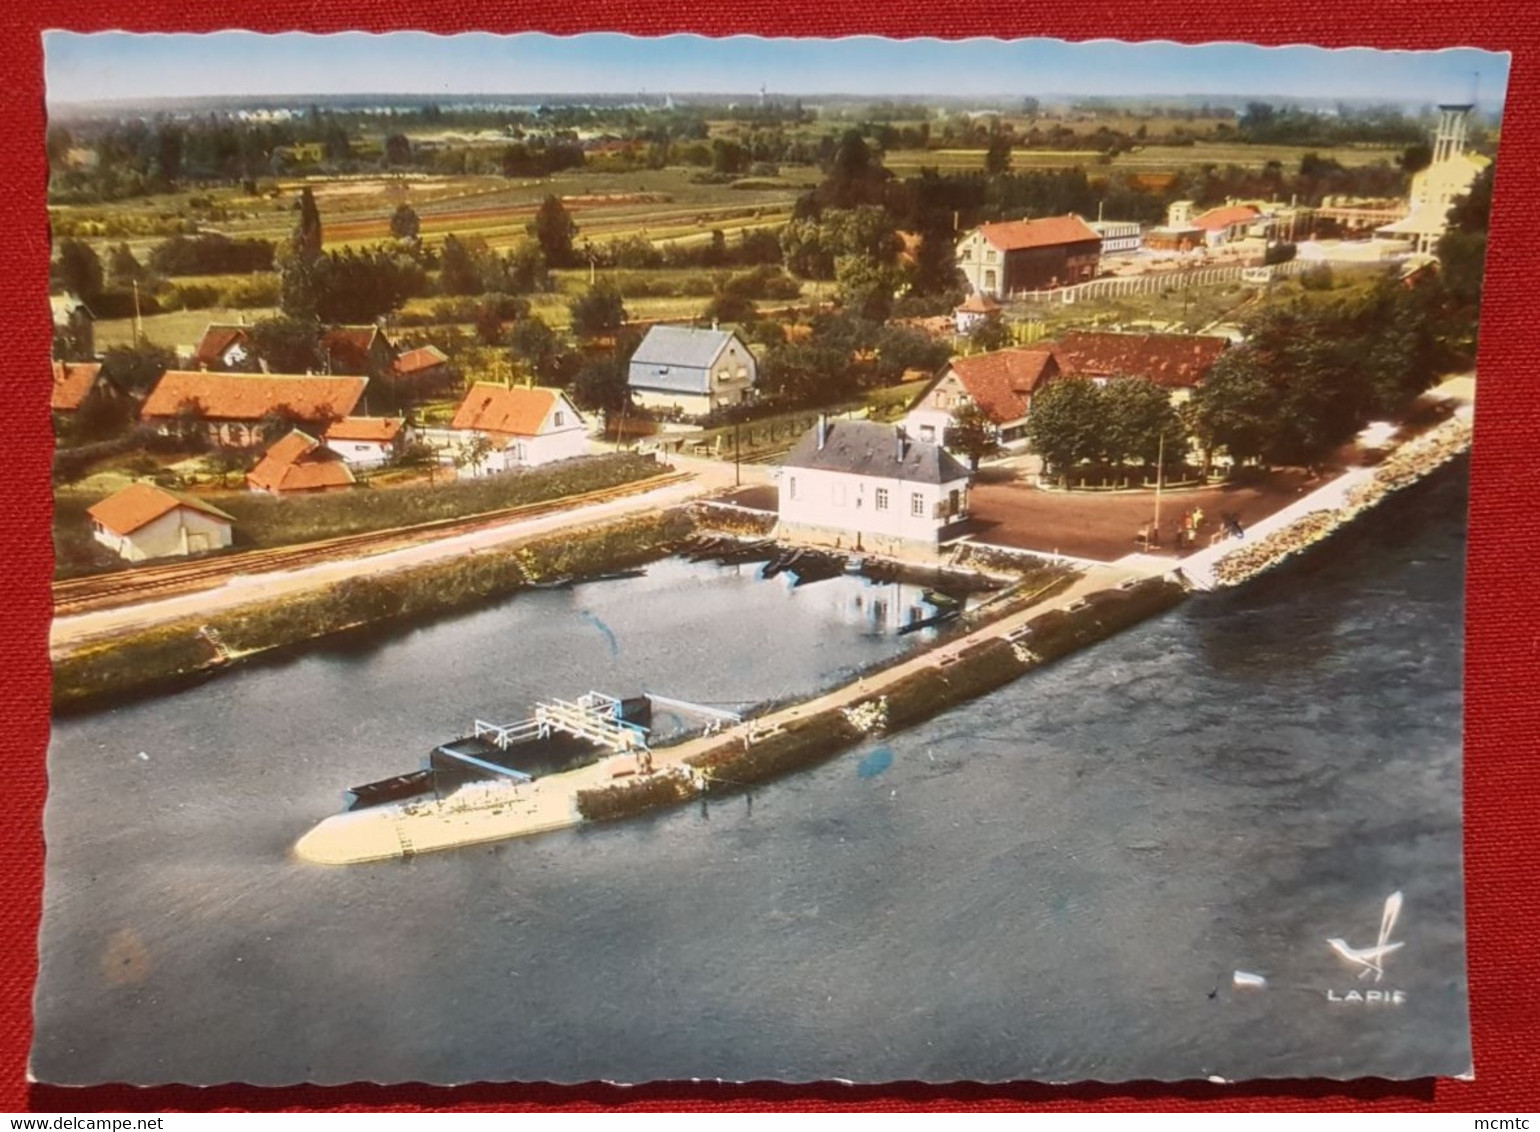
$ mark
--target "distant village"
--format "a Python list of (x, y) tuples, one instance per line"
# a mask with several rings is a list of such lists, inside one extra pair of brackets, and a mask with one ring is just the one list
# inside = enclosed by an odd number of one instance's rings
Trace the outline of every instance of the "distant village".
[[(299, 220), (278, 265), (283, 291), (276, 317), (207, 322), (197, 342), (146, 351), (139, 279), (126, 267), (135, 305), (129, 345), (99, 349), (92, 298), (62, 287), (52, 298), (55, 339), (51, 407), (60, 437), (59, 491), (93, 495), (81, 518), (97, 546), (124, 563), (219, 552), (243, 543), (232, 491), (284, 499), (464, 483), (637, 452), (696, 475), (722, 505), (777, 517), (777, 538), (905, 556), (969, 538), (1058, 554), (1167, 549), (1230, 532), (1217, 513), (1195, 531), (1192, 506), (1160, 509), (1125, 493), (1223, 485), (1250, 469), (1315, 474), (1375, 420), (1391, 420), (1459, 362), (1460, 326), (1472, 342), (1474, 311), (1439, 260), (1467, 252), (1450, 238), (1484, 231), (1459, 210), (1490, 178), (1490, 162), (1468, 146), (1471, 105), (1441, 106), (1427, 159), (1399, 198), (1173, 200), (1159, 223), (1080, 214), (1020, 215), (937, 236), (937, 229), (849, 232), (876, 217), (885, 192), (868, 152), (836, 154), (825, 182), (773, 243), (767, 260), (828, 259), (836, 287), (796, 288), (776, 311), (732, 293), (731, 253), (698, 270), (716, 289), (703, 315), (631, 319), (611, 278), (627, 273), (614, 258), (602, 265), (583, 236), (583, 214), (552, 195), (540, 209), (566, 231), (552, 243), (536, 218), (529, 230), (551, 261), (564, 254), (589, 287), (570, 301), (573, 356), (563, 368), (534, 338), (554, 334), (525, 301), (476, 319), (483, 351), (385, 314), (356, 324), (326, 318), (326, 304), (302, 295), (309, 264), (340, 271), (320, 242), (321, 212), (305, 187)], [(1349, 394), (1335, 373), (1308, 374), (1292, 389), (1290, 341), (1357, 334), (1341, 371), (1368, 384)], [(905, 301), (904, 276), (926, 267), (944, 275), (950, 308)], [(402, 204), (391, 223), (400, 259), (420, 254), (419, 214)], [(1201, 326), (1182, 315), (1221, 293), (1227, 304)], [(1131, 318), (1116, 304), (1143, 296), (1166, 305)], [(1025, 500), (1031, 492), (1071, 499), (1052, 514)], [(1406, 332), (1425, 345), (1416, 357), (1403, 350)], [(439, 246), (439, 271), (450, 272), (452, 248)]]

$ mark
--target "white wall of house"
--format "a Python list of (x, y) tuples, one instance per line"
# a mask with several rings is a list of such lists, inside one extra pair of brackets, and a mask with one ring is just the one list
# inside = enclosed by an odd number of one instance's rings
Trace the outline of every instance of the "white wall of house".
[(650, 410), (665, 412), (676, 411), (687, 417), (698, 417), (707, 415), (715, 405), (711, 395), (642, 389), (633, 389), (633, 399), (638, 406)]
[(324, 441), (326, 447), (341, 457), (351, 468), (370, 468), (380, 466), (388, 462), (402, 450), (414, 442), (413, 430), (404, 427), (394, 440), (382, 441), (332, 438)]
[(463, 463), (475, 445), (479, 434), (471, 430), (423, 429), (419, 435), (421, 440), (439, 453), (441, 463), (458, 467), (460, 477), (473, 478), (504, 473), (521, 468), (538, 466), (590, 454), (586, 430), (575, 414), (564, 414), (565, 427), (538, 436), (524, 437), (490, 436), (493, 446), (478, 463)]
[(780, 470), (779, 515), (783, 523), (799, 526), (816, 527), (848, 535), (852, 545), (857, 535), (887, 537), (905, 541), (935, 544), (941, 529), (967, 512), (967, 477), (942, 485), (856, 475), (849, 473), (786, 466)]
[(1004, 278), (1004, 255), (977, 230), (963, 238), (955, 247), (957, 265), (964, 275), (971, 290), (996, 297), (1001, 297)]
[(391, 442), (356, 440), (342, 440), (335, 439), (326, 441), (326, 447), (340, 456), (352, 468), (368, 468), (377, 467), (389, 461), (395, 453), (395, 447)]
[(717, 408), (734, 406), (750, 400), (757, 375), (757, 362), (749, 349), (735, 339), (730, 341), (707, 370), (694, 369), (687, 371), (701, 378), (706, 392), (682, 392), (644, 388), (632, 388), (635, 403), (650, 410), (677, 411), (683, 415), (695, 417), (704, 416)]
[(232, 528), (229, 522), (189, 507), (178, 507), (126, 536), (93, 521), (93, 536), (101, 543), (129, 562), (169, 556), (183, 556), (228, 547), (232, 540)]

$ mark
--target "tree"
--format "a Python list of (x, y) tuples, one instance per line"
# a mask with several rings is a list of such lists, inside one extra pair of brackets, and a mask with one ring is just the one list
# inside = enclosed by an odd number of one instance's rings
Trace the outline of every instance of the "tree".
[(1445, 288), (1454, 304), (1464, 309), (1466, 325), (1473, 327), (1480, 308), (1495, 166), (1488, 165), (1476, 178), (1468, 192), (1455, 199), (1448, 213), (1449, 229), (1437, 244), (1436, 251)]
[(1407, 146), (1398, 160), (1399, 167), (1408, 175), (1413, 175), (1432, 165), (1432, 148), (1424, 141)]
[(840, 303), (846, 310), (863, 319), (877, 323), (885, 322), (891, 314), (895, 293), (901, 284), (901, 272), (896, 266), (885, 266), (858, 255), (846, 255), (836, 260), (836, 278), (838, 283)]
[(384, 148), (384, 163), (388, 166), (398, 166), (412, 164), (412, 148), (409, 140), (404, 134), (396, 133), (390, 135), (385, 139)]
[(323, 250), (323, 240), (321, 218), (312, 190), (307, 186), (302, 191), (299, 207), (299, 219), (291, 238), (297, 251), (312, 259), (319, 258)]
[(58, 256), (53, 267), (53, 278), (62, 289), (89, 304), (101, 295), (104, 285), (104, 273), (102, 265), (94, 250), (82, 240), (67, 238), (60, 242)]
[(510, 352), (514, 360), (543, 382), (549, 383), (559, 376), (562, 366), (562, 343), (556, 332), (537, 316), (531, 315), (516, 321), (507, 336)]
[(919, 371), (929, 374), (946, 364), (951, 353), (946, 343), (937, 341), (922, 331), (912, 327), (892, 326), (880, 329), (875, 340), (875, 376), (880, 383), (891, 384), (899, 382), (908, 371)]
[(138, 260), (127, 243), (120, 243), (109, 250), (107, 265), (107, 276), (114, 287), (128, 289), (136, 283), (146, 282), (149, 274)]
[[(447, 295), (478, 295), (484, 292), (484, 282), (475, 254), (478, 249), (475, 242), (462, 242), (457, 235), (450, 233), (445, 239), (440, 251), (440, 289)], [(485, 246), (481, 240), (481, 247)]]
[(109, 347), (103, 356), (102, 373), (105, 378), (120, 389), (131, 394), (140, 395), (147, 394), (165, 371), (176, 366), (177, 360), (174, 351), (143, 340), (138, 346), (120, 345)]
[(391, 218), (390, 229), (392, 237), (398, 240), (416, 242), (420, 237), (420, 220), (417, 213), (407, 203), (401, 203), (396, 209)]
[(619, 358), (607, 357), (587, 362), (578, 373), (571, 387), (571, 394), (576, 405), (582, 410), (603, 412), (607, 423), (611, 415), (622, 411), (630, 404), (631, 396), (627, 381), (627, 366)]
[(947, 449), (964, 455), (969, 461), (970, 469), (976, 472), (981, 459), (996, 452), (999, 448), (997, 429), (986, 413), (973, 400), (968, 400), (952, 412), (950, 426), (945, 430), (944, 445)]
[(311, 188), (303, 188), (299, 208), (299, 217), (288, 242), (280, 253), (280, 308), (287, 317), (306, 321), (315, 320), (322, 297), (321, 263), (323, 258), (321, 220)]
[(264, 362), (270, 372), (296, 374), (316, 371), (322, 368), (319, 342), (320, 328), (316, 322), (280, 314), (257, 322), (247, 331), (252, 353)]
[(1060, 378), (1050, 382), (1033, 396), (1026, 431), (1029, 442), (1053, 473), (1063, 476), (1076, 464), (1102, 455), (1106, 448), (1106, 427), (1099, 388), (1090, 380), (1082, 378)]
[(1002, 133), (994, 135), (990, 141), (984, 157), (984, 169), (987, 176), (998, 176), (1010, 171), (1012, 145), (1010, 138)]
[(760, 384), (769, 396), (791, 405), (824, 405), (847, 398), (856, 392), (858, 386), (848, 353), (825, 346), (813, 344), (791, 344), (769, 351), (760, 367)]
[(1180, 459), (1187, 450), (1188, 434), (1165, 389), (1149, 381), (1134, 376), (1111, 381), (1101, 389), (1101, 405), (1106, 424), (1105, 441), (1107, 458), (1115, 463), (1135, 460), (1147, 466), (1157, 462), (1163, 450), (1167, 463)]
[(386, 247), (350, 248), (324, 256), (316, 268), (316, 314), (322, 322), (366, 324), (400, 308), (408, 297), (424, 293), (427, 287), (426, 272), (414, 256)]
[(1007, 348), (1012, 342), (1011, 329), (999, 312), (994, 312), (975, 323), (969, 331), (969, 343), (974, 350), (985, 352)]
[(558, 196), (546, 195), (535, 217), (527, 226), (526, 232), (538, 242), (547, 263), (553, 267), (569, 267), (575, 264), (574, 243), (578, 228)]
[(596, 338), (611, 335), (625, 323), (628, 316), (621, 294), (612, 284), (601, 282), (592, 287), (584, 294), (573, 299), (569, 304), (570, 319), (573, 332), (582, 338)]

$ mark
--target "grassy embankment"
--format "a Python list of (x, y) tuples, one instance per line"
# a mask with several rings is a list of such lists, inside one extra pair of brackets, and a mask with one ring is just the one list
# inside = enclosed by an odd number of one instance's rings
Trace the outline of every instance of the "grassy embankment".
[(693, 524), (686, 511), (678, 509), (587, 528), (536, 537), (514, 546), (392, 572), (347, 579), (298, 596), (160, 625), (76, 650), (54, 663), (53, 701), (56, 710), (76, 710), (117, 698), (171, 689), (230, 666), (200, 631), (206, 626), (217, 633), (236, 661), (346, 631), (422, 620), (449, 614), (514, 592), (542, 579), (584, 576), (641, 565), (665, 555), (692, 532)]
[[(614, 453), (496, 476), (374, 490), (363, 488), (321, 495), (278, 497), (246, 491), (199, 492), (200, 496), (235, 518), (235, 550), (265, 549), (475, 515), (552, 500), (643, 480), (669, 471), (650, 457), (627, 453)], [(92, 539), (85, 510), (123, 484), (99, 478), (96, 490), (59, 489), (55, 496), (54, 529), (56, 576), (65, 577), (126, 566)]]
[[(1181, 585), (1160, 579), (1148, 579), (1126, 590), (1111, 589), (1090, 595), (1077, 609), (1048, 611), (1028, 622), (1028, 631), (1015, 641), (995, 637), (965, 648), (954, 659), (940, 660), (885, 686), (871, 673), (868, 678), (878, 685), (871, 696), (848, 709), (830, 709), (794, 720), (750, 744), (736, 735), (688, 761), (713, 783), (734, 788), (759, 782), (817, 763), (876, 734), (902, 730), (999, 688), (1034, 669), (1096, 643), (1178, 604), (1186, 595)], [(663, 781), (647, 780), (579, 793), (577, 806), (587, 820), (609, 820), (685, 799), (693, 790), (688, 779), (661, 776)], [(991, 619), (1011, 610), (1007, 600), (990, 615)], [(1036, 601), (1054, 590), (1033, 593)]]

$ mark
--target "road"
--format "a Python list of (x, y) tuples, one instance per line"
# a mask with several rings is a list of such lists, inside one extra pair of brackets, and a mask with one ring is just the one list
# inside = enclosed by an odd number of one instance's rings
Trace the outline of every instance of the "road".
[[(327, 586), (347, 578), (384, 573), (489, 549), (556, 531), (667, 508), (733, 488), (736, 470), (728, 463), (671, 456), (670, 463), (691, 478), (650, 491), (443, 538), (427, 537), (422, 543), (383, 553), (324, 562), (291, 570), (235, 575), (219, 587), (56, 618), (50, 632), (50, 655), (56, 659), (103, 638), (190, 616), (211, 614)], [(768, 479), (771, 469), (746, 466), (741, 473), (744, 484)]]

